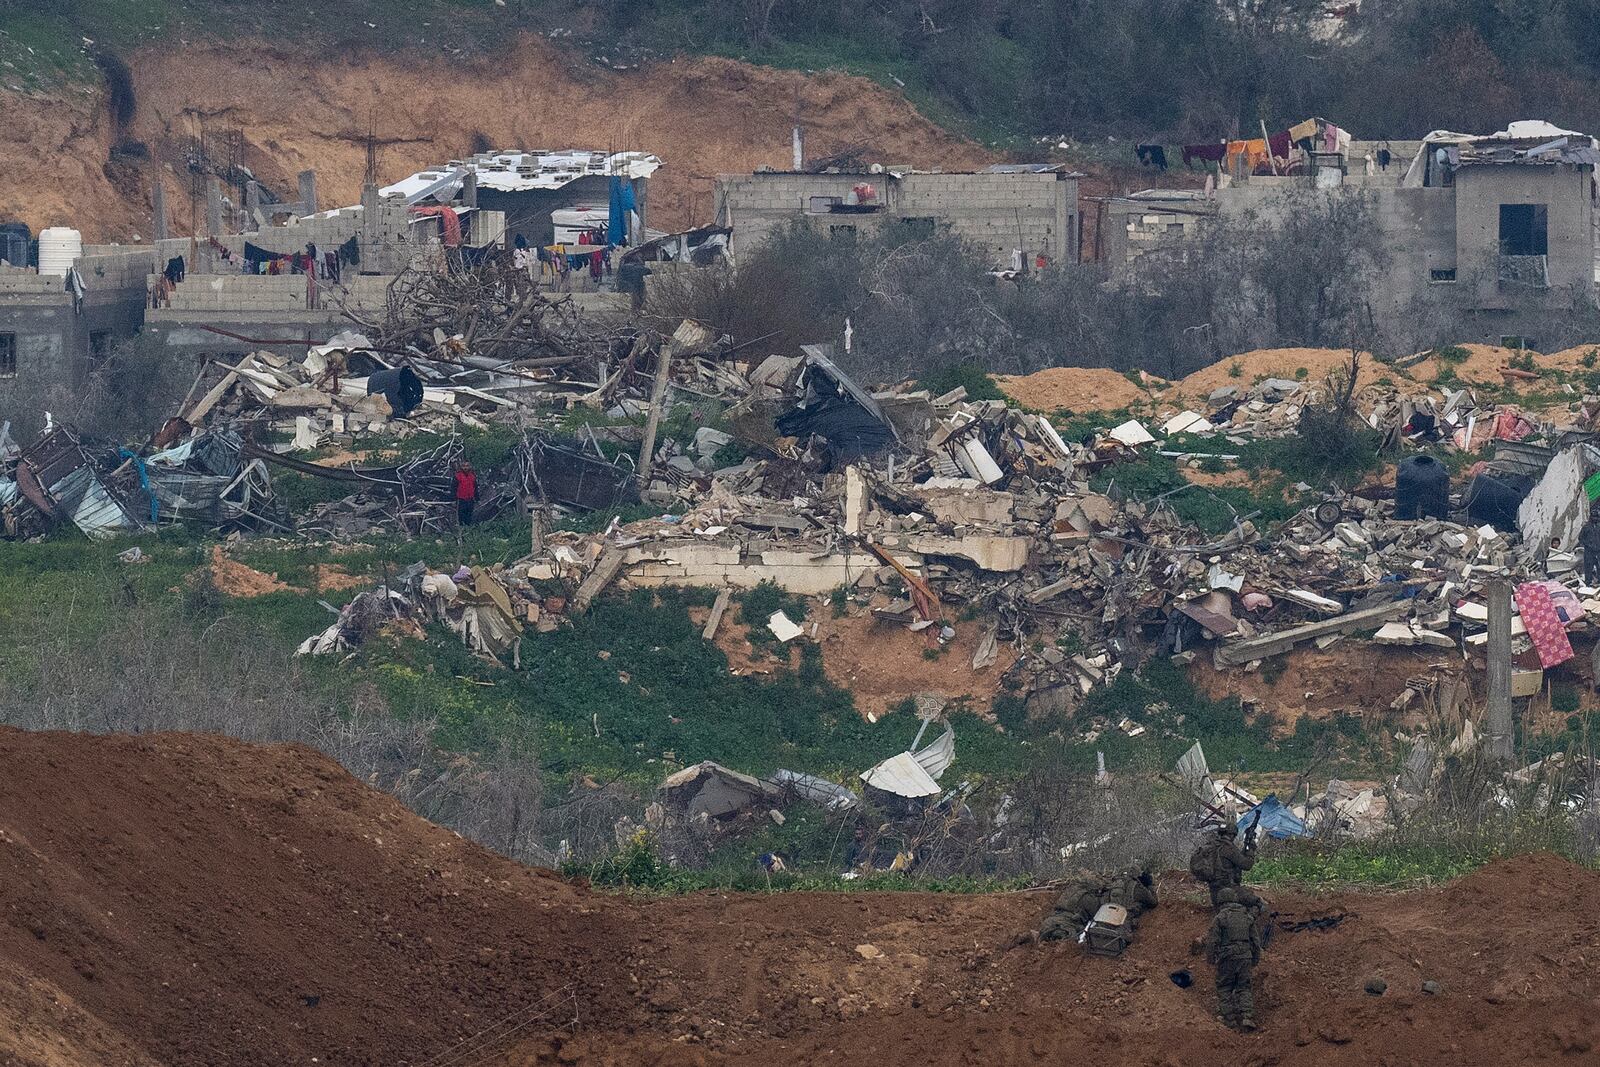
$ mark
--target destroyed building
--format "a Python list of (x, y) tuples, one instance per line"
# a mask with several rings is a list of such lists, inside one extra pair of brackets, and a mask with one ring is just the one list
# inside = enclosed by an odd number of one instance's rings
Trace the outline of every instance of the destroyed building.
[[(1416, 298), (1427, 295), (1458, 309), (1469, 328), (1464, 339), (1539, 348), (1543, 315), (1594, 307), (1600, 243), (1595, 226), (1595, 168), (1600, 156), (1595, 138), (1539, 121), (1520, 121), (1487, 136), (1436, 130), (1417, 142), (1337, 142), (1336, 151), (1312, 153), (1302, 165), (1291, 157), (1245, 168), (1238, 153), (1225, 156), (1214, 186), (1204, 191), (1155, 189), (1103, 200), (1095, 221), (1104, 260), (1122, 266), (1152, 251), (1177, 252), (1212, 219), (1238, 219), (1250, 214), (1263, 225), (1312, 195), (1367, 197), (1387, 255), (1383, 285), (1390, 315), (1402, 315)], [(1369, 168), (1367, 160), (1376, 150), (1391, 153), (1395, 159), (1386, 169)]]
[(758, 246), (775, 230), (792, 221), (801, 220), (827, 234), (843, 237), (890, 230), (921, 239), (945, 231), (964, 238), (989, 254), (996, 270), (1033, 270), (1042, 265), (1077, 261), (1079, 240), (1078, 173), (1057, 165), (997, 165), (972, 173), (931, 172), (893, 166), (866, 166), (852, 160), (847, 165), (822, 171), (761, 171), (747, 175), (724, 175), (717, 180), (715, 197), (718, 224), (733, 228), (732, 248), (735, 255)]
[[(63, 228), (45, 233), (47, 268), (0, 266), (0, 405), (14, 397), (38, 398), (52, 387), (75, 388), (111, 345), (144, 330), (176, 355), (301, 351), (308, 344), (325, 342), (356, 320), (370, 322), (385, 314), (394, 278), (421, 259), (470, 263), (525, 242), (551, 270), (529, 273), (545, 289), (570, 291), (573, 302), (599, 315), (627, 311), (611, 270), (592, 280), (586, 266), (554, 272), (557, 247), (569, 266), (601, 249), (637, 244), (663, 236), (645, 228), (648, 177), (662, 164), (649, 153), (572, 150), (486, 153), (417, 173), (389, 186), (366, 185), (359, 204), (318, 211), (313, 174), (300, 175), (300, 200), (279, 203), (252, 180), (242, 209), (230, 211), (217, 178), (208, 179), (203, 232), (192, 238), (166, 238), (165, 197), (157, 194), (156, 240), (142, 244), (85, 246), (78, 231)], [(245, 232), (229, 232), (229, 220), (250, 226)]]

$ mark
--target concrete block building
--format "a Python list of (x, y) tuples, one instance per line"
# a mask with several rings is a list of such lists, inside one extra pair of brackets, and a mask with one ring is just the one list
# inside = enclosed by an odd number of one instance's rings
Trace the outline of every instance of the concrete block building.
[(1125, 265), (1150, 252), (1181, 247), (1211, 220), (1247, 217), (1265, 226), (1298, 204), (1318, 196), (1361, 196), (1369, 203), (1387, 255), (1386, 275), (1377, 289), (1387, 306), (1374, 309), (1382, 315), (1401, 315), (1418, 297), (1429, 297), (1461, 313), (1462, 339), (1540, 347), (1540, 328), (1551, 313), (1595, 307), (1600, 276), (1600, 234), (1596, 228), (1596, 169), (1600, 148), (1593, 137), (1538, 122), (1518, 122), (1495, 134), (1472, 135), (1438, 131), (1417, 142), (1383, 142), (1397, 153), (1408, 152), (1407, 163), (1367, 175), (1364, 164), (1367, 142), (1353, 142), (1349, 158), (1335, 170), (1296, 176), (1252, 176), (1224, 181), (1211, 197), (1191, 191), (1151, 190), (1107, 201), (1103, 222), (1102, 256), (1113, 265)]
[(797, 219), (837, 237), (891, 229), (915, 236), (930, 236), (943, 230), (966, 239), (989, 254), (996, 269), (1015, 269), (1024, 264), (1031, 270), (1041, 256), (1049, 264), (1077, 261), (1079, 236), (1078, 181), (1082, 176), (1057, 166), (1041, 165), (1001, 165), (970, 174), (881, 169), (849, 173), (764, 172), (718, 178), (715, 194), (718, 225), (732, 228), (731, 248), (735, 256), (759, 245), (775, 230)]

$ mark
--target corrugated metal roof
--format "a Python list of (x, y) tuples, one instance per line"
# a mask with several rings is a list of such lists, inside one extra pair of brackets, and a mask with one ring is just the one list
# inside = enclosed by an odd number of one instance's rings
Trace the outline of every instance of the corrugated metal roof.
[(630, 179), (649, 178), (663, 163), (653, 154), (636, 151), (612, 153), (571, 149), (561, 151), (539, 150), (489, 153), (462, 160), (453, 160), (442, 166), (418, 172), (380, 190), (383, 195), (401, 195), (409, 199), (432, 195), (442, 200), (453, 197), (460, 189), (468, 168), (476, 171), (478, 189), (505, 192), (560, 189), (582, 177), (616, 175)]

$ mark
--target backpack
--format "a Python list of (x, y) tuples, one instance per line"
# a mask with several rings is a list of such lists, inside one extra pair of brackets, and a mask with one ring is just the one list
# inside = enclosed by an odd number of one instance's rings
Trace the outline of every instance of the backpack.
[(1220, 848), (1220, 842), (1214, 838), (1203, 843), (1192, 855), (1190, 861), (1190, 872), (1193, 877), (1209, 885), (1219, 880), (1217, 868)]

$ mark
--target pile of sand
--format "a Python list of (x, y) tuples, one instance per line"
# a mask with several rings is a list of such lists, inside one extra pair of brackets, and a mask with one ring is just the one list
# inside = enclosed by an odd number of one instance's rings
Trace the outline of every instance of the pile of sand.
[(1148, 394), (1122, 374), (1108, 369), (1073, 368), (1057, 367), (1022, 376), (998, 376), (994, 379), (1001, 391), (1027, 408), (1049, 412), (1063, 410), (1074, 412), (1113, 410), (1129, 406), (1149, 398)]
[[(1186, 397), (1203, 399), (1215, 390), (1232, 385), (1246, 391), (1259, 378), (1276, 378), (1320, 382), (1348, 365), (1351, 352), (1347, 349), (1319, 348), (1279, 348), (1256, 350), (1225, 358), (1185, 377), (1177, 383), (1179, 392)], [(1363, 357), (1358, 386), (1364, 387), (1387, 375), (1393, 377), (1390, 369), (1368, 357)]]

